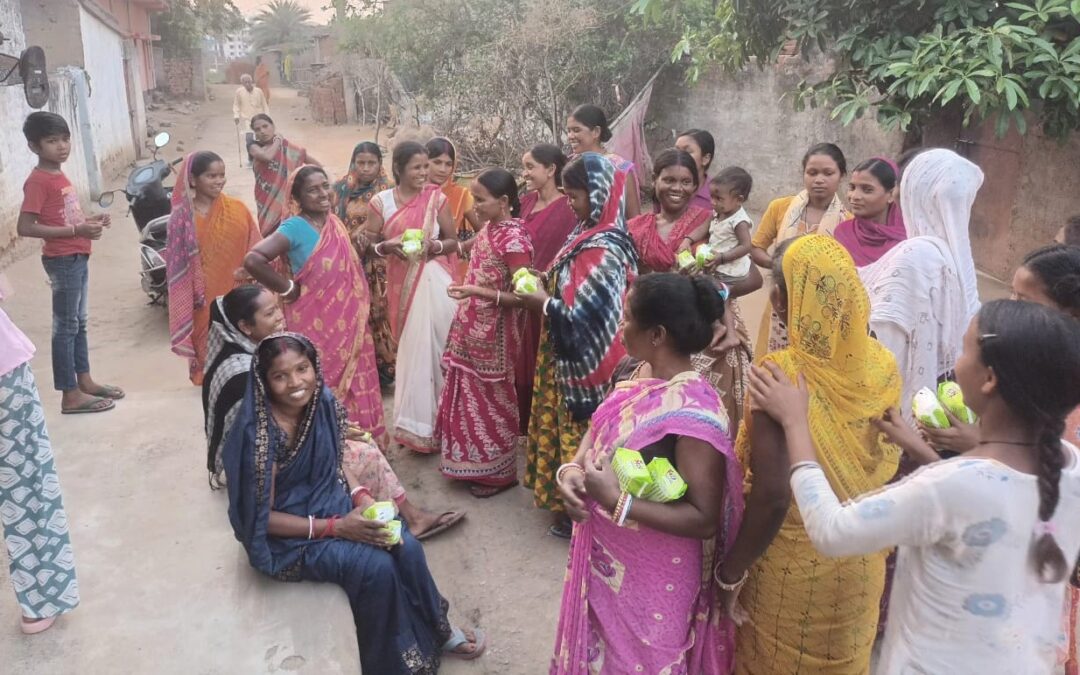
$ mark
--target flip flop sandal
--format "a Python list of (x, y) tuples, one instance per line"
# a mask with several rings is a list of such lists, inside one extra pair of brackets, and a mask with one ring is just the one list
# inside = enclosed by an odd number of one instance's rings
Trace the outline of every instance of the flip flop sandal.
[(513, 482), (505, 485), (498, 486), (476, 485), (478, 484), (470, 485), (469, 490), (472, 496), (481, 499), (485, 499), (493, 497), (503, 492), (519, 485), (519, 481), (515, 480)]
[(126, 394), (121, 388), (110, 385), (99, 385), (96, 391), (92, 392), (84, 392), (90, 395), (113, 400), (119, 400), (124, 398)]
[(116, 403), (112, 400), (107, 398), (97, 398), (97, 399), (89, 401), (73, 408), (62, 409), (61, 413), (65, 415), (85, 414), (105, 412), (114, 408)]
[(460, 646), (469, 642), (462, 629), (454, 626), (450, 639), (443, 645), (442, 650), (445, 657), (469, 661), (478, 658), (483, 654), (486, 648), (486, 636), (483, 630), (477, 628), (473, 630), (475, 638), (475, 648), (472, 652), (464, 653), (454, 651)]
[(572, 538), (573, 528), (572, 523), (559, 523), (551, 526), (548, 533), (557, 538), (568, 540)]
[(28, 621), (24, 616), (20, 622), (22, 632), (27, 635), (32, 635), (44, 632), (53, 626), (59, 616), (44, 618), (44, 619)]
[[(441, 513), (436, 525), (420, 534), (414, 537), (419, 541), (423, 541), (439, 534), (458, 524), (461, 520), (465, 518), (465, 512), (460, 512), (449, 511)], [(442, 519), (449, 514), (451, 517), (445, 520)]]

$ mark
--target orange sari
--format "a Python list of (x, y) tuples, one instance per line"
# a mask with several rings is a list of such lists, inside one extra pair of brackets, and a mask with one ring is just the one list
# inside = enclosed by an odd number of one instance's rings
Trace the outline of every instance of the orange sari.
[[(229, 292), (239, 284), (233, 273), (243, 267), (244, 257), (262, 238), (252, 215), (243, 202), (223, 194), (215, 201), (207, 215), (195, 214), (195, 233), (199, 248), (207, 298), (216, 298)], [(194, 321), (192, 329), (192, 340), (195, 351), (195, 366), (191, 373), (191, 381), (200, 386), (206, 359), (210, 319), (210, 306), (209, 302), (194, 310)]]

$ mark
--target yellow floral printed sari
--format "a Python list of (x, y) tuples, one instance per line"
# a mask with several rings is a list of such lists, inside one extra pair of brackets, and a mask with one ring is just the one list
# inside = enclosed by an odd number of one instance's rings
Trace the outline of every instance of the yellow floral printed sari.
[[(901, 380), (892, 354), (868, 335), (869, 301), (850, 256), (840, 244), (826, 235), (807, 235), (794, 242), (783, 257), (783, 273), (787, 290), (790, 346), (759, 359), (777, 364), (791, 379), (803, 373), (810, 389), (809, 424), (820, 464), (839, 498), (844, 501), (881, 487), (896, 473), (900, 451), (886, 442), (870, 421), (899, 403)], [(868, 672), (885, 574), (886, 551), (866, 556), (832, 559), (817, 554), (806, 533), (797, 506), (793, 503), (778, 534), (762, 558), (753, 567), (739, 598), (752, 619), (739, 628), (736, 648), (738, 673), (861, 675)], [(752, 432), (748, 417), (742, 423), (736, 449), (743, 466), (747, 467)]]

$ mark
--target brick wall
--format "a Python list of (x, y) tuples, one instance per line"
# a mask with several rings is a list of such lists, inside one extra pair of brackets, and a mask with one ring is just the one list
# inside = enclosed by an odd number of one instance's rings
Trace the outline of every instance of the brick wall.
[(317, 123), (331, 125), (345, 124), (348, 120), (345, 106), (343, 80), (339, 74), (322, 81), (310, 89), (310, 105), (312, 117)]
[(166, 58), (164, 62), (165, 80), (164, 85), (168, 94), (174, 97), (190, 97), (193, 92), (193, 72), (194, 66), (191, 58)]

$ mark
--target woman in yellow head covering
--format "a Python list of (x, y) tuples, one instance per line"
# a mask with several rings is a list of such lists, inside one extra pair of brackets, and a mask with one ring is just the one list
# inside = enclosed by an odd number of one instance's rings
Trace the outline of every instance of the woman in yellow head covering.
[[(805, 532), (798, 508), (791, 503), (788, 485), (789, 464), (782, 429), (765, 414), (753, 411), (740, 428), (736, 448), (744, 467), (748, 465), (746, 510), (739, 535), (718, 576), (727, 590), (726, 603), (732, 606), (735, 594), (745, 613), (733, 610), (741, 620), (736, 647), (738, 673), (859, 675), (868, 672), (878, 618), (878, 607), (884, 584), (886, 552), (834, 560), (818, 555)], [(776, 251), (772, 305), (789, 330), (790, 346), (760, 359), (777, 364), (793, 380), (802, 373), (810, 389), (809, 424), (824, 472), (841, 501), (881, 487), (896, 474), (900, 451), (885, 440), (871, 421), (899, 403), (901, 381), (893, 356), (868, 334), (869, 302), (850, 255), (837, 241), (825, 235), (810, 235), (791, 240)]]

